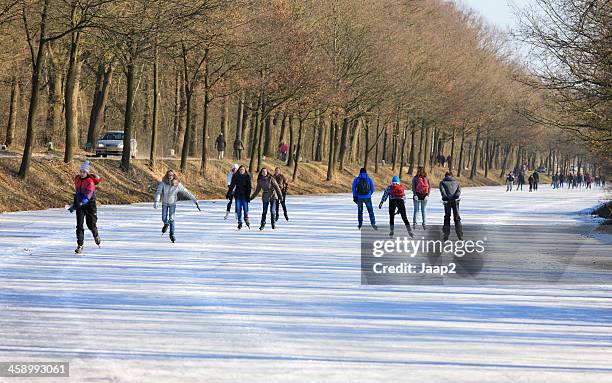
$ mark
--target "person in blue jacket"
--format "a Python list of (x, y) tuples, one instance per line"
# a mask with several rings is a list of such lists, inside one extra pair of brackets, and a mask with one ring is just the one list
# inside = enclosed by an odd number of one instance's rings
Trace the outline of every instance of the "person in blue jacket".
[(361, 229), (363, 222), (363, 205), (365, 205), (368, 211), (371, 224), (374, 229), (377, 230), (375, 219), (374, 210), (373, 210), (371, 197), (374, 191), (374, 184), (371, 178), (369, 177), (365, 168), (361, 168), (359, 175), (354, 180), (352, 186), (353, 201), (358, 205), (358, 228)]

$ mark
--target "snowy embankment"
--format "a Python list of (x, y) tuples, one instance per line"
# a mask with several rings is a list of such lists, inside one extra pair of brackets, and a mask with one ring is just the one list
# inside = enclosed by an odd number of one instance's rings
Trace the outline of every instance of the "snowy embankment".
[[(368, 286), (360, 286), (360, 237), (356, 225), (356, 208), (348, 195), (288, 197), (290, 222), (281, 221), (277, 229), (257, 230), (262, 201), (251, 204), (252, 230), (236, 231), (234, 220), (223, 221), (224, 201), (203, 201), (201, 214), (187, 201), (177, 208), (177, 243), (171, 244), (166, 236), (160, 237), (160, 211), (147, 204), (100, 207), (98, 212), (102, 246), (99, 250), (86, 232), (85, 255), (75, 256), (74, 216), (62, 209), (0, 214), (0, 361), (53, 360), (70, 361), (70, 378), (56, 381), (94, 382), (237, 382), (272, 382), (276, 381), (331, 382), (411, 381), (434, 382), (609, 382), (612, 375), (612, 285), (584, 286), (559, 285), (510, 287)], [(597, 204), (604, 195), (600, 190), (551, 190), (546, 186), (536, 193), (520, 192), (505, 193), (503, 187), (464, 188), (461, 211), (464, 222), (511, 224), (553, 224), (583, 220), (573, 213)], [(436, 194), (428, 204), (430, 224), (442, 223), (442, 207)], [(386, 208), (376, 211), (379, 222), (387, 221)]]

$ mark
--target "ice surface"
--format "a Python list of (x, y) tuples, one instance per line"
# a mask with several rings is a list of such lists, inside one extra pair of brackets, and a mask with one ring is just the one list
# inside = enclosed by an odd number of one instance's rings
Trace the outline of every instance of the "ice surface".
[[(355, 207), (349, 195), (324, 196), (288, 196), (289, 223), (281, 219), (276, 230), (257, 231), (261, 210), (261, 199), (250, 205), (252, 229), (236, 230), (234, 219), (223, 220), (225, 201), (202, 201), (202, 214), (189, 202), (180, 202), (177, 211), (177, 244), (160, 235), (161, 212), (148, 203), (125, 206), (100, 206), (98, 215), (103, 247), (98, 249), (87, 231), (84, 256), (75, 256), (74, 216), (63, 209), (0, 214), (0, 361), (70, 361), (70, 378), (44, 381), (105, 382), (413, 382), (611, 382), (612, 372), (612, 285), (584, 286), (457, 287), (431, 286), (361, 286), (359, 242)], [(504, 193), (504, 187), (464, 188), (462, 198), (462, 216), (464, 223), (548, 224), (586, 221), (575, 213), (596, 204), (605, 196), (601, 190), (552, 190), (544, 185), (537, 193), (519, 192)], [(434, 192), (428, 204), (429, 223), (442, 223), (442, 205)], [(380, 223), (387, 220), (386, 207), (376, 211)], [(374, 199), (377, 206), (380, 193)]]

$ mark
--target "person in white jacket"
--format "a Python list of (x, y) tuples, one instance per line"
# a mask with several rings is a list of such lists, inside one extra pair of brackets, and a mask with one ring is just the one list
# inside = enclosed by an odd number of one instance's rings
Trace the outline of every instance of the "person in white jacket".
[(226, 194), (226, 199), (230, 200), (228, 201), (226, 209), (226, 213), (224, 219), (227, 219), (230, 213), (233, 197), (233, 191), (231, 187), (233, 177), (239, 167), (239, 165), (235, 163), (230, 170), (227, 176), (227, 184), (228, 190)]
[(196, 197), (180, 183), (173, 170), (169, 169), (159, 184), (154, 197), (154, 208), (158, 207), (160, 201), (162, 204), (162, 220), (164, 224), (162, 228), (162, 234), (166, 232), (169, 226), (170, 230), (170, 239), (174, 244), (175, 240), (175, 218), (176, 204), (179, 193), (194, 201), (199, 211), (201, 210)]

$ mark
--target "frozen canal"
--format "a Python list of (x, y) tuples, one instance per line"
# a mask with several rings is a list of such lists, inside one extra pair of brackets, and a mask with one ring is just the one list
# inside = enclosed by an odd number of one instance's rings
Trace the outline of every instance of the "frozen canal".
[[(74, 216), (62, 209), (0, 214), (0, 361), (70, 361), (70, 378), (44, 379), (61, 382), (406, 382), (612, 382), (612, 280), (606, 285), (480, 286), (361, 286), (360, 281), (360, 236), (350, 195), (288, 197), (290, 222), (280, 221), (276, 230), (257, 230), (262, 200), (251, 204), (252, 229), (236, 230), (234, 219), (223, 220), (224, 201), (203, 201), (201, 214), (189, 202), (181, 202), (177, 210), (177, 244), (170, 243), (167, 236), (160, 237), (160, 210), (154, 210), (151, 203), (98, 208), (102, 247), (98, 250), (87, 231), (84, 256), (75, 256)], [(551, 190), (546, 186), (536, 193), (520, 192), (505, 193), (503, 187), (464, 188), (461, 210), (464, 223), (547, 224), (586, 222), (577, 212), (596, 205), (605, 196), (601, 190)], [(437, 195), (432, 195), (428, 208), (430, 224), (442, 223), (442, 207)], [(376, 211), (379, 222), (387, 221), (387, 207)], [(610, 266), (612, 253), (601, 254)], [(18, 380), (0, 377), (1, 383)]]

